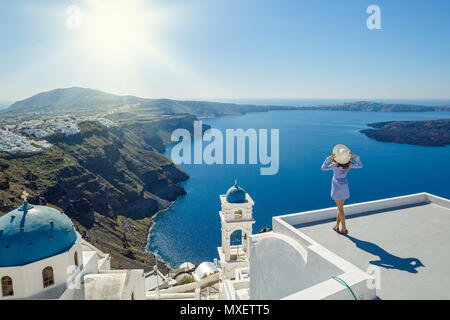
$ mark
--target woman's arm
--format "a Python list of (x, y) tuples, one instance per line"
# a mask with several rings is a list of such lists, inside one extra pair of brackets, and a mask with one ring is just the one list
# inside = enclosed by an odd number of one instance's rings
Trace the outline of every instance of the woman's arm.
[(351, 168), (363, 168), (363, 165), (359, 157), (360, 156), (357, 156), (353, 154), (350, 155), (355, 158), (356, 162), (351, 164)]
[(330, 164), (328, 163), (331, 161), (332, 157), (330, 156), (326, 158), (322, 165), (321, 170), (325, 171), (330, 170), (332, 170), (335, 165), (334, 163)]

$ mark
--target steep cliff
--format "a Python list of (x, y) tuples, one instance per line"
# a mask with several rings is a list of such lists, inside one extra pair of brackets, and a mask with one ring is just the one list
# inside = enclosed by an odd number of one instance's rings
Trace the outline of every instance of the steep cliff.
[(186, 193), (177, 183), (187, 179), (188, 175), (162, 154), (172, 126), (180, 126), (192, 131), (195, 116), (185, 115), (164, 119), (160, 121), (124, 123), (117, 128), (109, 129), (96, 122), (84, 122), (79, 125), (80, 133), (72, 136), (56, 135), (48, 139), (55, 146), (39, 154), (15, 156), (2, 154), (0, 158), (0, 209), (3, 214), (21, 204), (20, 195), (24, 188), (30, 193), (29, 202), (37, 204), (45, 204), (60, 208), (71, 218), (84, 238), (111, 255), (113, 268), (138, 268), (151, 269), (154, 264), (154, 255), (145, 251), (148, 231), (151, 223), (150, 217), (157, 212), (167, 208), (176, 197)]

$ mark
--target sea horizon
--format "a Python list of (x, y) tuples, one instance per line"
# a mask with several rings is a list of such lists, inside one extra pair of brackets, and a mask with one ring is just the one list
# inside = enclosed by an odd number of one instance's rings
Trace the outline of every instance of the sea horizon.
[(386, 98), (387, 99), (379, 98), (329, 98), (325, 99), (319, 98), (236, 98), (232, 99), (222, 98), (218, 98), (214, 99), (198, 99), (204, 101), (228, 103), (245, 104), (264, 105), (287, 106), (301, 106), (310, 107), (324, 105), (331, 105), (351, 102), (366, 101), (381, 103), (396, 104), (405, 104), (414, 105), (433, 106), (450, 105), (450, 99), (408, 99)]

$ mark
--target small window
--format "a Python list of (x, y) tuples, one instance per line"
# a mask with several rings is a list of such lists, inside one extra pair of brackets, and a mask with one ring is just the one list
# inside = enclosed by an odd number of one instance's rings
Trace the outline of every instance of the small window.
[(79, 264), (78, 259), (78, 255), (76, 251), (75, 250), (74, 257), (74, 262), (75, 266), (77, 266), (78, 268)]
[(2, 292), (2, 296), (13, 296), (14, 294), (13, 289), (13, 285), (11, 277), (5, 276), (1, 278)]
[(234, 212), (234, 218), (237, 219), (241, 219), (242, 217), (242, 210), (238, 210)]
[(54, 285), (54, 277), (53, 268), (51, 267), (45, 267), (42, 272), (43, 282), (43, 286), (44, 288)]

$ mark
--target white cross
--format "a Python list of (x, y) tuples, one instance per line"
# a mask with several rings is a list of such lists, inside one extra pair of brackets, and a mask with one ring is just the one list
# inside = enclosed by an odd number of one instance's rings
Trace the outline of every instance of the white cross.
[(26, 203), (27, 200), (28, 195), (29, 197), (29, 193), (28, 193), (24, 190), (21, 196), (21, 197)]

